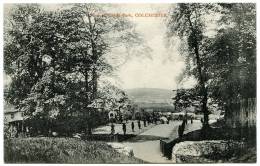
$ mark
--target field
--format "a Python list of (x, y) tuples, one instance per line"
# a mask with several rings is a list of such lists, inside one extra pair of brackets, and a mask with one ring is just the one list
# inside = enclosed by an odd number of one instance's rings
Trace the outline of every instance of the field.
[(4, 151), (4, 157), (5, 163), (77, 163), (77, 164), (95, 163), (143, 163), (143, 161), (132, 157), (121, 154), (116, 151), (110, 146), (103, 142), (96, 142), (84, 141), (74, 138), (49, 138), (43, 137), (41, 138), (31, 138), (15, 139), (5, 140)]

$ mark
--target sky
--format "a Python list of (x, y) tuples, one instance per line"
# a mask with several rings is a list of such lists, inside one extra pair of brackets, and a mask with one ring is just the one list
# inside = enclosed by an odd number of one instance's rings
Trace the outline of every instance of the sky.
[[(136, 30), (146, 41), (148, 46), (152, 49), (151, 56), (153, 58), (137, 57), (133, 57), (118, 69), (115, 73), (118, 77), (116, 77), (113, 81), (124, 89), (141, 88), (152, 88), (173, 89), (177, 89), (177, 82), (176, 77), (181, 74), (185, 66), (184, 60), (178, 51), (178, 49), (180, 42), (176, 40), (176, 43), (172, 49), (170, 50), (166, 48), (165, 35), (166, 32), (165, 17), (134, 17), (129, 19), (136, 24)], [(132, 13), (133, 15), (136, 13), (167, 13), (168, 7), (169, 9), (169, 4), (129, 4), (125, 5), (120, 6), (124, 13)], [(193, 86), (195, 82), (191, 78), (181, 86), (189, 88)]]

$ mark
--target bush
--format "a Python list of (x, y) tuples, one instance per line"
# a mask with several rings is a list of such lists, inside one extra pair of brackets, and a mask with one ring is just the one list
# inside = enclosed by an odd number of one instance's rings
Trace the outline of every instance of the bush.
[(110, 146), (103, 142), (85, 141), (73, 138), (51, 138), (44, 137), (40, 138), (31, 138), (15, 139), (11, 139), (5, 140), (4, 153), (4, 159), (6, 163), (143, 163), (142, 161), (133, 157), (121, 154), (116, 151)]

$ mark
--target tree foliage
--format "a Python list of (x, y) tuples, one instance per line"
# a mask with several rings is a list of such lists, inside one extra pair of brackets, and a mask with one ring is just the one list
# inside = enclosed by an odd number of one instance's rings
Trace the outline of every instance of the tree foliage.
[(212, 73), (210, 82), (210, 86), (212, 90), (212, 97), (222, 100), (222, 101), (235, 100), (238, 98), (254, 98), (256, 95), (256, 13), (255, 4), (234, 4), (228, 7), (223, 9), (223, 16), (218, 24), (221, 28), (217, 31), (217, 35), (211, 40), (210, 44), (207, 49), (209, 56), (206, 62), (213, 65), (209, 65), (208, 70)]
[(48, 126), (45, 128), (55, 128), (52, 126), (75, 126), (77, 122), (77, 128), (88, 128), (90, 134), (92, 126), (97, 122), (93, 116), (98, 116), (96, 109), (93, 105), (100, 96), (98, 94), (98, 81), (100, 76), (109, 74), (113, 71), (113, 67), (107, 61), (106, 56), (110, 53), (112, 48), (120, 44), (126, 47), (139, 43), (141, 39), (137, 37), (133, 24), (125, 18), (117, 17), (111, 17), (104, 15), (97, 15), (96, 13), (104, 13), (104, 6), (95, 4), (72, 4), (63, 9), (46, 11), (38, 5), (24, 5), (18, 5), (14, 7), (7, 21), (11, 24), (6, 30), (4, 51), (5, 69), (6, 74), (10, 76), (12, 80), (9, 86), (5, 97), (10, 103), (15, 105), (18, 109), (23, 110), (28, 118), (29, 124), (37, 122), (42, 126)]
[(207, 67), (203, 62), (204, 56), (205, 56), (203, 51), (204, 49), (204, 44), (206, 39), (204, 31), (205, 31), (205, 24), (204, 17), (209, 11), (214, 9), (212, 5), (192, 3), (193, 4), (184, 4), (180, 3), (182, 4), (178, 4), (176, 8), (174, 8), (168, 21), (168, 35), (169, 37), (173, 36), (177, 36), (186, 42), (188, 58), (187, 58), (189, 66), (195, 66), (190, 69), (189, 73), (195, 76), (198, 81), (198, 87), (200, 91), (199, 95), (203, 96), (201, 100), (202, 105), (201, 109), (204, 114), (204, 126), (208, 126), (208, 116), (209, 112), (207, 107), (208, 95), (208, 88), (206, 84), (208, 78), (206, 73)]
[[(172, 9), (171, 16), (168, 21), (168, 32), (167, 34), (169, 38), (177, 36), (183, 40), (184, 44), (181, 49), (186, 54), (186, 73), (189, 75), (193, 75), (199, 81), (197, 86), (199, 90), (198, 96), (203, 96), (201, 100), (204, 105), (202, 108), (205, 120), (207, 112), (207, 102), (209, 98), (213, 99), (223, 106), (230, 100), (236, 100), (239, 98), (251, 98), (256, 96), (256, 13), (255, 4), (242, 4), (238, 3), (234, 4), (194, 4), (179, 4), (174, 8)], [(209, 27), (214, 27), (214, 35), (208, 35)], [(215, 15), (216, 16), (215, 20), (216, 24), (208, 21), (210, 16), (211, 17)], [(189, 98), (188, 94), (182, 98)]]
[(178, 89), (176, 93), (176, 96), (173, 98), (175, 107), (176, 109), (181, 110), (185, 109), (189, 107), (200, 107), (201, 96), (199, 96), (198, 92), (193, 88), (189, 89)]

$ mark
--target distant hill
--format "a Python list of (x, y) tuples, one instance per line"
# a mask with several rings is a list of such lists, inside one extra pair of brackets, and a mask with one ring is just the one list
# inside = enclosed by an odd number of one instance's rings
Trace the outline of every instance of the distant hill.
[(126, 92), (131, 100), (138, 105), (143, 108), (164, 108), (168, 110), (174, 108), (172, 102), (172, 98), (174, 94), (173, 94), (172, 90), (165, 89), (149, 88), (137, 88), (133, 89), (127, 89)]
[(171, 99), (173, 96), (173, 92), (170, 90), (165, 89), (147, 88), (137, 88), (133, 89), (127, 89), (126, 91), (129, 97), (136, 102), (141, 102), (158, 103), (167, 103), (172, 100)]

